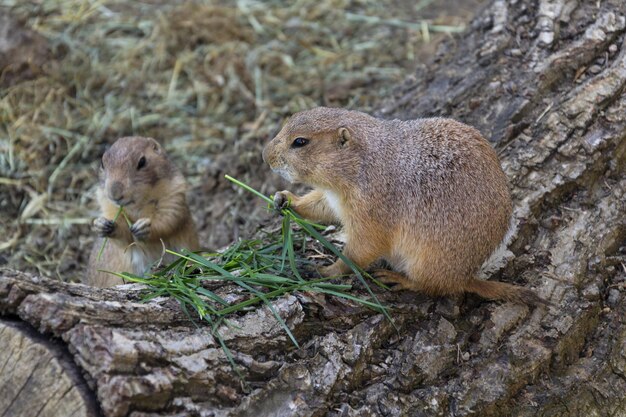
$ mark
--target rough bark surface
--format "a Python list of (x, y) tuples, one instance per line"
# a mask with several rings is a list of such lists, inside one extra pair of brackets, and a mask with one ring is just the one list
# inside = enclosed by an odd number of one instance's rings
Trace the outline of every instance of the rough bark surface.
[[(562, 0), (496, 0), (486, 7), (463, 38), (445, 43), (434, 61), (405, 82), (380, 112), (385, 117), (451, 116), (477, 127), (495, 144), (510, 180), (516, 208), (516, 229), (505, 264), (494, 274), (497, 279), (531, 287), (555, 306), (530, 310), (523, 306), (485, 302), (469, 296), (461, 300), (433, 299), (410, 293), (380, 293), (383, 302), (390, 306), (397, 329), (381, 316), (337, 299), (311, 295), (288, 296), (273, 303), (300, 342), (303, 348), (295, 349), (267, 308), (258, 308), (231, 320), (232, 326), (221, 330), (249, 386), (243, 386), (207, 328), (193, 326), (171, 299), (141, 304), (137, 288), (96, 290), (80, 285), (62, 283), (9, 270), (0, 270), (0, 309), (12, 322), (17, 319), (67, 348), (105, 416), (324, 416), (465, 416), (555, 416), (626, 415), (626, 169), (626, 4), (621, 0), (590, 1)], [(24, 346), (39, 343), (25, 338)]]

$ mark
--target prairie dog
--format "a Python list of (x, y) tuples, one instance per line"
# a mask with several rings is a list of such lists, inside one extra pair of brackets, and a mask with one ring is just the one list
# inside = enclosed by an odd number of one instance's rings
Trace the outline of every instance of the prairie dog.
[[(102, 216), (93, 221), (93, 230), (99, 236), (91, 253), (88, 272), (85, 283), (100, 287), (105, 287), (121, 284), (123, 280), (111, 274), (98, 271), (128, 272), (141, 275), (154, 263), (161, 259), (165, 248), (175, 250), (186, 248), (193, 251), (199, 249), (197, 231), (186, 201), (186, 183), (182, 174), (169, 159), (163, 149), (155, 139), (142, 137), (124, 137), (117, 140), (103, 155), (100, 173), (100, 183), (97, 194)], [(121, 205), (132, 226), (128, 226), (125, 218), (121, 215), (113, 221)], [(109, 238), (99, 261), (97, 257), (103, 238)]]
[[(477, 279), (476, 275), (482, 265), (500, 244), (510, 226), (512, 204), (505, 175), (494, 150), (476, 129), (451, 119), (380, 120), (363, 113), (341, 109), (320, 107), (293, 115), (274, 139), (264, 147), (263, 157), (273, 170), (292, 183), (303, 183), (313, 187), (312, 191), (301, 197), (286, 191), (275, 193), (275, 201), (279, 207), (288, 203), (299, 215), (316, 222), (342, 224), (347, 238), (343, 254), (364, 269), (379, 258), (384, 258), (395, 271), (379, 270), (374, 274), (384, 282), (397, 284), (395, 288), (416, 290), (432, 295), (451, 295), (466, 292), (473, 292), (485, 298), (532, 304), (543, 303), (541, 298), (529, 289), (505, 283)], [(347, 274), (351, 269), (342, 261), (338, 260), (333, 264), (320, 270), (323, 276)]]

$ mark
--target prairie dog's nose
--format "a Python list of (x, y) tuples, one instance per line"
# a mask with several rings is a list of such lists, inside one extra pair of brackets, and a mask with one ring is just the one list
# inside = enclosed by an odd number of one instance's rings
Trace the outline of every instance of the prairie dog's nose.
[(120, 181), (115, 181), (110, 185), (109, 190), (109, 197), (116, 202), (121, 200), (123, 197), (123, 186)]
[(269, 153), (268, 149), (270, 145), (271, 141), (270, 143), (266, 144), (263, 149), (262, 154), (262, 158), (265, 163), (269, 164), (268, 159), (268, 153)]

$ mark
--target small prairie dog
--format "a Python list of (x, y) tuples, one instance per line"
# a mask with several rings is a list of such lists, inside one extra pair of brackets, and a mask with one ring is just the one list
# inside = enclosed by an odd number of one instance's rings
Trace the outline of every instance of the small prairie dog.
[[(186, 248), (193, 251), (199, 249), (197, 231), (186, 200), (186, 182), (182, 174), (170, 160), (163, 149), (155, 139), (142, 137), (124, 137), (117, 140), (103, 155), (100, 173), (100, 184), (97, 195), (102, 215), (93, 221), (93, 229), (99, 236), (91, 253), (88, 273), (84, 283), (100, 287), (106, 287), (121, 284), (121, 279), (109, 273), (98, 271), (129, 272), (140, 276), (163, 256), (164, 248), (175, 250)], [(121, 205), (125, 213), (132, 226), (128, 226), (126, 219), (120, 214), (115, 222), (113, 221)], [(96, 259), (103, 243), (103, 238), (108, 238), (100, 259)]]
[[(542, 299), (529, 289), (504, 283), (477, 279), (476, 275), (484, 262), (502, 242), (510, 226), (512, 204), (505, 175), (494, 150), (476, 129), (451, 119), (380, 120), (360, 112), (322, 107), (294, 114), (274, 139), (263, 149), (263, 157), (273, 170), (292, 183), (303, 183), (313, 187), (312, 191), (301, 197), (286, 191), (275, 193), (275, 202), (279, 208), (288, 204), (300, 215), (315, 222), (341, 224), (347, 237), (343, 254), (363, 269), (382, 257), (397, 271), (379, 270), (373, 274), (384, 282), (397, 284), (395, 288), (416, 290), (432, 295), (448, 295), (471, 292), (488, 299), (496, 299), (528, 304), (542, 304)], [(341, 259), (320, 271), (325, 277), (349, 273), (349, 268)]]

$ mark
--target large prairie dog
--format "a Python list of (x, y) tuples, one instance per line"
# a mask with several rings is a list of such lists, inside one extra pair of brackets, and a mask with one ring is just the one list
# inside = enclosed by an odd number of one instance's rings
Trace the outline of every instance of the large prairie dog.
[[(117, 140), (103, 155), (100, 174), (100, 184), (97, 194), (102, 216), (94, 220), (93, 229), (99, 236), (91, 253), (89, 268), (85, 283), (100, 287), (105, 287), (121, 284), (121, 279), (109, 273), (97, 271), (130, 272), (140, 276), (154, 263), (161, 259), (165, 248), (175, 250), (186, 248), (193, 251), (199, 249), (197, 232), (186, 201), (186, 183), (182, 174), (169, 159), (165, 152), (155, 139), (142, 137), (124, 137)], [(128, 226), (125, 218), (120, 215), (115, 222), (113, 221), (121, 205), (132, 226)], [(96, 259), (104, 239), (108, 238), (100, 260)]]
[[(485, 298), (532, 304), (540, 303), (541, 299), (530, 289), (504, 283), (477, 279), (476, 275), (483, 263), (502, 242), (510, 225), (512, 206), (506, 179), (494, 150), (476, 129), (453, 120), (438, 118), (405, 121), (395, 120), (380, 120), (360, 112), (321, 107), (295, 114), (263, 151), (263, 158), (274, 170), (292, 183), (305, 183), (314, 189), (300, 198), (287, 190), (275, 194), (275, 202), (280, 206), (289, 201), (291, 208), (304, 217), (317, 222), (342, 224), (347, 236), (343, 254), (364, 269), (381, 257), (389, 262), (395, 271), (379, 270), (374, 274), (385, 282), (397, 284), (397, 288), (417, 290), (432, 295), (450, 295), (471, 291)], [(348, 273), (350, 268), (340, 259), (320, 271), (325, 277)]]

